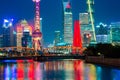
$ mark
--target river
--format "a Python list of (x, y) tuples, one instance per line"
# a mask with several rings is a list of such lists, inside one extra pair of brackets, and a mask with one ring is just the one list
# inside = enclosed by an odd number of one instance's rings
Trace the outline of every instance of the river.
[(1, 62), (0, 63), (0, 80), (120, 80), (120, 69), (116, 68), (102, 66), (88, 63), (86, 63), (82, 60), (67, 60), (63, 59), (65, 60), (50, 61), (46, 61), (40, 62), (42, 61), (25, 60), (5, 60)]

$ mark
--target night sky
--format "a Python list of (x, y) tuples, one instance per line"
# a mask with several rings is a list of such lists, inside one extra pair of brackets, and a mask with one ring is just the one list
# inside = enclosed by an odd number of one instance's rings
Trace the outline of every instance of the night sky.
[[(40, 15), (43, 19), (43, 23), (42, 21), (43, 27), (43, 32), (45, 44), (48, 44), (53, 42), (54, 36), (54, 31), (57, 30), (62, 30), (62, 15), (63, 17), (62, 9), (62, 5), (61, 7), (62, 2), (61, 1), (63, 0), (41, 0), (40, 6), (41, 12), (40, 10)], [(30, 21), (34, 19), (34, 8), (35, 6), (32, 0), (0, 0), (0, 26), (2, 26), (3, 20), (5, 18), (13, 18), (14, 20), (14, 24), (18, 22), (18, 21), (22, 19), (26, 19), (26, 20)], [(95, 7), (95, 14), (94, 12), (95, 18), (95, 24), (99, 24), (97, 23), (101, 22), (109, 24), (112, 22), (116, 22), (120, 21), (120, 0), (95, 0), (95, 4), (94, 9)], [(78, 16), (80, 12), (86, 12), (87, 9), (86, 0), (72, 0), (72, 6), (73, 18), (74, 20), (78, 20), (79, 18)]]

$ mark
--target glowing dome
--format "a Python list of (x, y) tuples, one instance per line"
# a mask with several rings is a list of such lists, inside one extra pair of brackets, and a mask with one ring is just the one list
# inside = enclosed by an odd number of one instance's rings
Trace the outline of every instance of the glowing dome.
[(33, 0), (33, 2), (40, 2), (40, 0)]

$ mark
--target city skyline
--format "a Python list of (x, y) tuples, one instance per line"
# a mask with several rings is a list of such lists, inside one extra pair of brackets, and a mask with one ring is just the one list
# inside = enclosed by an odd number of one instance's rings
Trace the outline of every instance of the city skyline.
[[(46, 0), (41, 0), (40, 5), (40, 10), (41, 16), (43, 20), (42, 22), (43, 26), (43, 31), (47, 31), (49, 33), (44, 33), (44, 38), (45, 42), (49, 42), (47, 44), (52, 43), (53, 39), (54, 39), (54, 31), (57, 30), (61, 30), (62, 28), (62, 14), (63, 16), (62, 9), (61, 10), (62, 6), (61, 7), (62, 1), (60, 0), (54, 0), (50, 1)], [(31, 20), (35, 19), (34, 18), (35, 13), (34, 6), (35, 6), (32, 0), (18, 0), (20, 1), (12, 0), (3, 0), (5, 1), (0, 1), (0, 7), (1, 11), (0, 18), (0, 26), (2, 26), (4, 17), (5, 18), (13, 18), (15, 23), (22, 19)], [(116, 22), (120, 21), (120, 11), (118, 9), (120, 1), (118, 0), (113, 0), (115, 1), (110, 0), (109, 1), (102, 0), (98, 1), (96, 0), (95, 3), (95, 23), (97, 24), (99, 22), (109, 23), (112, 22)], [(87, 6), (86, 1), (79, 0), (71, 0), (72, 4), (73, 20), (78, 20), (79, 16), (78, 16), (80, 12), (86, 12), (87, 8)], [(48, 39), (52, 39), (49, 41), (48, 40)], [(51, 36), (52, 34), (53, 36)]]

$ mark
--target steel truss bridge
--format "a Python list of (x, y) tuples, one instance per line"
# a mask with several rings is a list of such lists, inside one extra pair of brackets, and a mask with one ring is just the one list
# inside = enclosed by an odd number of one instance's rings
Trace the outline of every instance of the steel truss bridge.
[(25, 56), (38, 55), (38, 54), (33, 48), (21, 47), (4, 47), (0, 48), (0, 56)]

